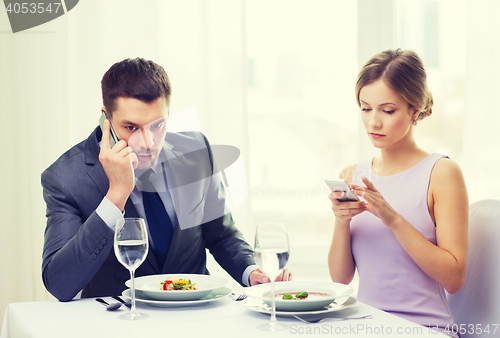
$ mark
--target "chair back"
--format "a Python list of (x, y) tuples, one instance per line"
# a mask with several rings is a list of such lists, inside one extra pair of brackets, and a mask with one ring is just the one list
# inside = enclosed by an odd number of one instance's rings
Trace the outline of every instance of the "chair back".
[[(500, 200), (481, 200), (470, 205), (469, 216), (469, 245), (467, 275), (464, 287), (456, 293), (447, 295), (448, 302), (452, 311), (458, 329), (462, 328), (462, 338), (471, 337), (489, 337), (500, 335), (499, 321), (500, 317)], [(489, 329), (489, 332), (484, 331)]]

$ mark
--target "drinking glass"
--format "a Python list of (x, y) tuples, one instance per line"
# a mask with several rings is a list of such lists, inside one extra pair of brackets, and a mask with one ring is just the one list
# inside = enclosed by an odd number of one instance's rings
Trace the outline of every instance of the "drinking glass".
[(150, 315), (140, 313), (136, 310), (135, 297), (135, 290), (134, 277), (135, 271), (143, 262), (147, 255), (149, 246), (148, 241), (148, 236), (144, 219), (140, 218), (126, 218), (118, 220), (116, 226), (114, 240), (114, 248), (115, 254), (119, 262), (127, 268), (129, 269), (131, 277), (131, 292), (132, 304), (129, 312), (118, 317), (121, 319), (130, 320), (136, 320), (148, 318)]
[(264, 330), (271, 331), (285, 330), (288, 326), (277, 322), (275, 308), (275, 279), (281, 274), (287, 263), (289, 256), (289, 241), (285, 224), (281, 223), (263, 223), (257, 225), (255, 240), (254, 252), (256, 263), (259, 268), (266, 276), (270, 278), (271, 289), (272, 307), (271, 317), (269, 322), (257, 328)]

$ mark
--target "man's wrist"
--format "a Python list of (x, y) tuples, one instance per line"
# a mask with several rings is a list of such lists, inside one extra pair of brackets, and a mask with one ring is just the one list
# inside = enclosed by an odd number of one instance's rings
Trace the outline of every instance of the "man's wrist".
[(122, 211), (112, 202), (105, 196), (95, 211), (98, 215), (106, 224), (109, 227), (114, 231), (116, 224), (118, 220), (124, 217)]
[(115, 190), (109, 189), (105, 197), (112, 203), (121, 211), (123, 211), (127, 200), (128, 199), (128, 195), (124, 199), (125, 194), (118, 192), (113, 191)]
[(245, 270), (242, 277), (243, 284), (246, 286), (251, 286), (250, 283), (249, 277), (251, 273), (257, 269), (258, 269), (257, 265), (249, 265)]

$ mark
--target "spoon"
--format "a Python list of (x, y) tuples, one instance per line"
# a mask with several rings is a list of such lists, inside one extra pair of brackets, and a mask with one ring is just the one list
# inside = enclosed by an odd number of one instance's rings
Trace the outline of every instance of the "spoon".
[(120, 303), (114, 303), (110, 304), (105, 301), (104, 300), (100, 298), (96, 298), (95, 300), (101, 303), (105, 306), (106, 306), (106, 310), (111, 311), (112, 311), (116, 310), (120, 308), (122, 304)]

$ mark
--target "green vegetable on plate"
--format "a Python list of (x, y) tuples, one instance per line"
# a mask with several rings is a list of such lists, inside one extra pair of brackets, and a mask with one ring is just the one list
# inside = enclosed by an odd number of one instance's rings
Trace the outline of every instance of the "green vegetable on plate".
[(305, 291), (299, 291), (301, 292), (297, 292), (296, 297), (293, 297), (291, 294), (285, 293), (282, 298), (284, 300), (298, 300), (305, 299), (308, 297), (308, 293)]

